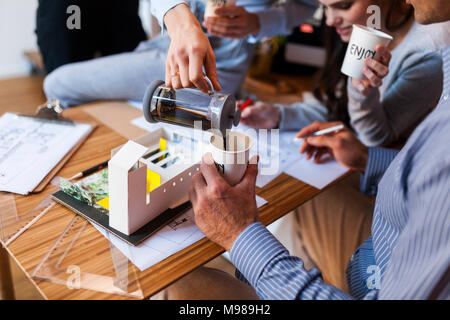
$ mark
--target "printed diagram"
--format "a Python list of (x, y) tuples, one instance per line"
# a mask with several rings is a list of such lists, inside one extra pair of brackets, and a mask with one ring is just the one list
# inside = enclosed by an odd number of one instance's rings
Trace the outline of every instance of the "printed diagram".
[(175, 231), (180, 227), (184, 224), (183, 223), (187, 222), (190, 220), (186, 217), (185, 217), (181, 219), (177, 219), (170, 223), (169, 224), (170, 227)]
[(41, 154), (46, 152), (50, 146), (56, 143), (60, 138), (58, 135), (61, 130), (61, 125), (57, 125), (44, 121), (29, 120), (23, 117), (20, 123), (16, 121), (4, 121), (0, 134), (0, 163), (3, 168), (9, 167), (8, 172), (0, 172), (0, 178), (6, 183), (12, 180), (22, 172), (22, 166), (17, 164), (30, 165), (34, 161), (25, 155), (29, 154)]
[(26, 194), (34, 189), (42, 180), (61, 160), (76, 144), (79, 140), (91, 130), (91, 125), (82, 123), (70, 123), (18, 115), (11, 113), (6, 113), (0, 117), (0, 190), (22, 194)]
[[(164, 238), (164, 241), (168, 241), (172, 242), (178, 246), (188, 242), (191, 243), (189, 240), (196, 237), (196, 234), (201, 236), (202, 239), (203, 235), (196, 225), (194, 219), (194, 214), (192, 208), (188, 211), (177, 218), (169, 224), (156, 233), (155, 236), (159, 237)], [(159, 249), (159, 247), (155, 247), (155, 249)]]
[(142, 271), (168, 257), (196, 242), (206, 237), (195, 224), (194, 217), (194, 211), (191, 209), (180, 216), (169, 225), (167, 225), (142, 243), (141, 245), (135, 246), (129, 245), (120, 239), (109, 233), (104, 229), (94, 224), (93, 226), (104, 235), (129, 259)]

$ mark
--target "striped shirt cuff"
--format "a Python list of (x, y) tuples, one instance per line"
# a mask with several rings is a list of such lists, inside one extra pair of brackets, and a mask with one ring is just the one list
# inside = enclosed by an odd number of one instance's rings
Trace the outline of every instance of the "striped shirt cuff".
[(370, 147), (368, 154), (368, 159), (365, 172), (362, 174), (360, 188), (362, 193), (367, 194), (373, 195), (377, 193), (378, 184), (387, 169), (391, 163), (398, 153), (398, 151), (396, 150), (374, 147)]
[(252, 286), (256, 287), (257, 282), (265, 267), (272, 259), (282, 253), (288, 253), (286, 249), (260, 222), (256, 222), (247, 227), (237, 238), (234, 242), (230, 252), (231, 261), (240, 272), (249, 282)]

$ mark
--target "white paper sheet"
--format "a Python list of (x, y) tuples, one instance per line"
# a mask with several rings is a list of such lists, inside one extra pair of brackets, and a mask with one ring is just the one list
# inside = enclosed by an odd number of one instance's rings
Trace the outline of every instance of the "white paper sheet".
[(325, 163), (319, 164), (315, 164), (313, 159), (307, 160), (305, 154), (300, 154), (299, 150), (302, 144), (302, 141), (293, 142), (297, 132), (280, 132), (280, 152), (284, 161), (280, 164), (283, 172), (295, 178), (311, 185), (319, 189), (322, 189), (335, 180), (340, 177), (349, 170), (339, 164), (331, 158)]
[[(143, 271), (155, 264), (200, 240), (206, 237), (195, 224), (194, 219), (194, 214), (192, 208), (190, 210), (177, 218), (171, 223), (163, 228), (139, 245), (135, 246), (129, 245), (124, 241), (110, 233), (101, 227), (91, 223), (95, 228), (113, 243), (139, 270)], [(268, 202), (262, 198), (256, 195), (257, 205), (259, 208)]]
[(319, 164), (315, 164), (312, 159), (306, 161), (306, 157), (302, 155), (299, 155), (299, 159), (293, 161), (289, 166), (284, 172), (293, 177), (319, 189), (322, 189), (335, 180), (340, 177), (348, 171), (348, 169), (342, 166), (333, 159), (332, 159), (325, 163)]
[(20, 116), (10, 113), (5, 113), (0, 119), (0, 191), (5, 191), (23, 194), (27, 194), (35, 188), (42, 180), (92, 127), (87, 124), (70, 124), (27, 117)]

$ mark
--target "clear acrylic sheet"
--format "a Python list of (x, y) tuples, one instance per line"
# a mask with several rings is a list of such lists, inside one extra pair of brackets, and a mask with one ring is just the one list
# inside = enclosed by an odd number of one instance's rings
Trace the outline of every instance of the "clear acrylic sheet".
[(59, 181), (60, 177), (56, 175), (45, 188), (46, 191), (33, 197), (41, 197), (42, 200), (34, 207), (30, 209), (17, 208), (16, 204), (16, 200), (26, 197), (22, 195), (0, 191), (0, 242), (6, 247), (15, 240), (23, 233), (27, 231), (30, 227), (48, 212), (57, 203), (51, 199), (51, 194), (59, 189)]
[(23, 213), (20, 213), (16, 206), (16, 199), (17, 195), (5, 192), (0, 192), (0, 231), (2, 244), (6, 247), (20, 236), (24, 232), (29, 229), (32, 225), (50, 210), (56, 203), (48, 196), (43, 199), (37, 206)]
[[(139, 299), (144, 298), (137, 275), (137, 269), (111, 242), (103, 237), (99, 237), (98, 231), (90, 225), (88, 221), (79, 216), (75, 216), (70, 222), (43, 259), (31, 274), (33, 279), (64, 285), (71, 289), (85, 289), (126, 296)], [(109, 250), (105, 250), (105, 245), (109, 246)]]
[[(136, 268), (119, 250), (103, 237), (99, 237), (97, 231), (89, 225), (88, 221), (76, 215), (71, 221), (33, 272), (31, 276), (36, 279), (65, 285), (73, 289), (79, 288), (121, 295), (142, 299), (143, 295), (136, 273)], [(0, 240), (5, 247), (17, 239), (42, 217), (50, 211), (57, 203), (51, 199), (51, 194), (59, 189), (59, 177), (54, 177), (38, 205), (28, 210), (17, 207), (17, 200), (24, 196), (6, 192), (0, 192)], [(99, 246), (98, 242), (105, 242)]]

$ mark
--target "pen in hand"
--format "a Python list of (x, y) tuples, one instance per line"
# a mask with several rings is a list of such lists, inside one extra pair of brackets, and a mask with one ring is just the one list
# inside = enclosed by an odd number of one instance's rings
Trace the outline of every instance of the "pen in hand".
[(249, 95), (247, 99), (244, 101), (240, 107), (241, 111), (242, 111), (250, 105), (254, 103), (256, 100), (256, 96), (252, 95)]
[[(319, 136), (331, 133), (336, 133), (345, 128), (343, 124), (340, 125), (334, 126), (332, 127), (317, 131), (305, 137), (318, 136)], [(303, 141), (304, 138), (298, 138), (296, 137), (292, 140), (295, 142)]]

